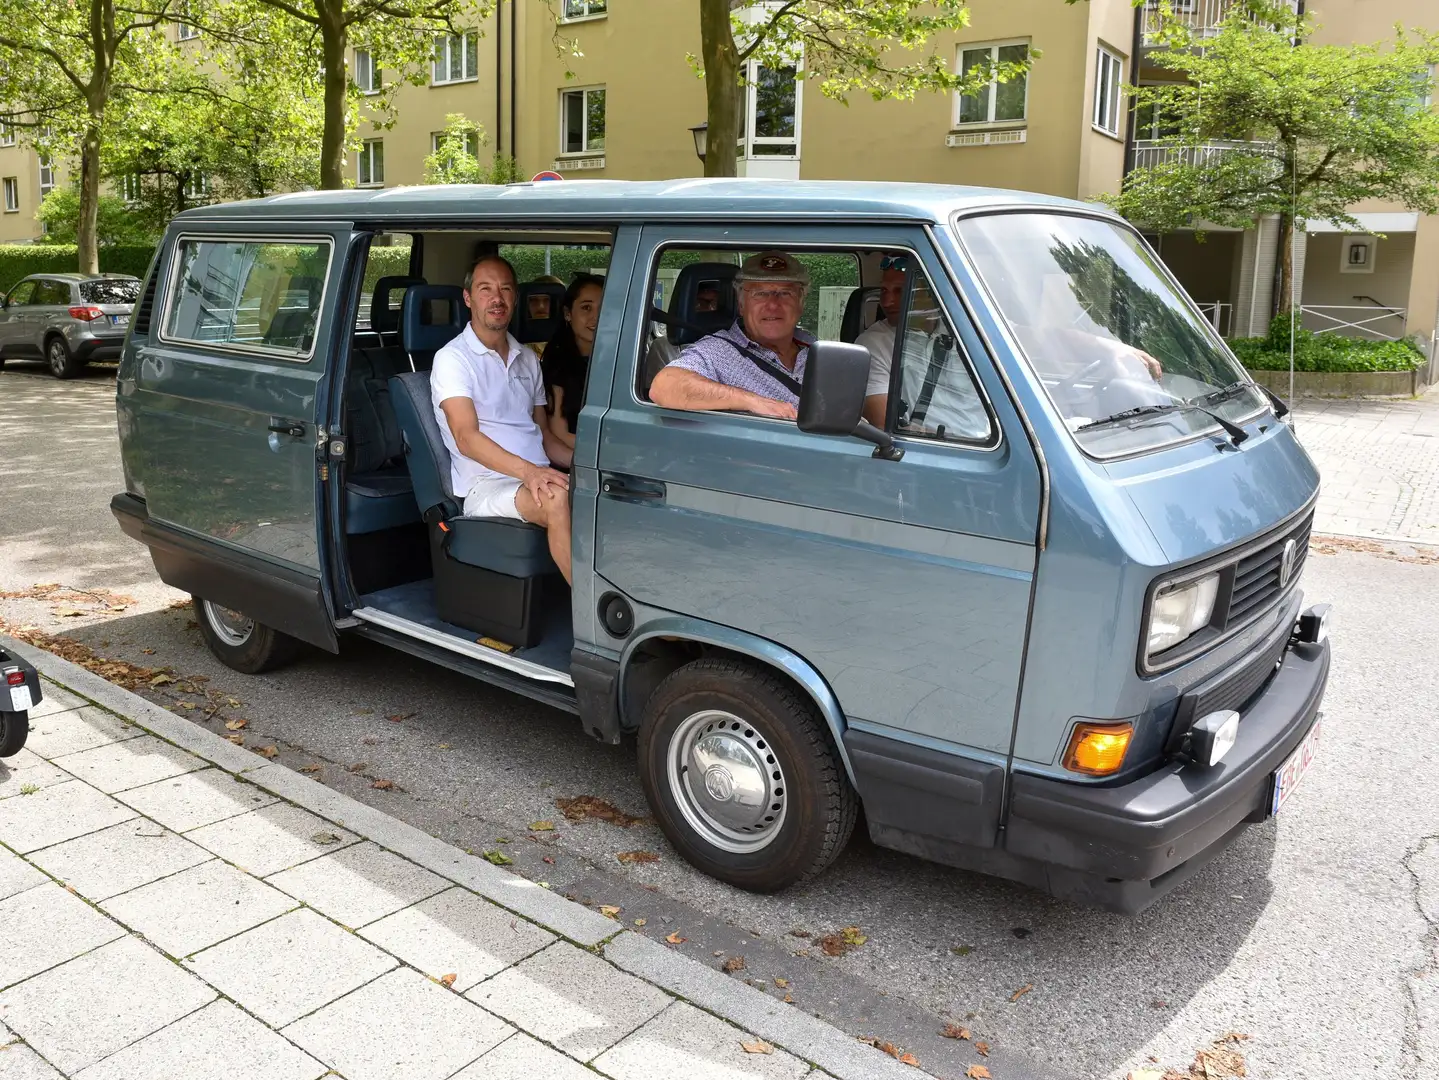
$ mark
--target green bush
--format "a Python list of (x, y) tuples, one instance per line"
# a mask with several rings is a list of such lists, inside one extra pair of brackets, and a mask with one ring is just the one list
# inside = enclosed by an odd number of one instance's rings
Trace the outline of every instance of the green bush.
[[(0, 245), (0, 291), (7, 292), (19, 280), (31, 274), (73, 272), (78, 268), (78, 251), (75, 245), (8, 245)], [(101, 272), (128, 274), (143, 278), (155, 250), (150, 246), (119, 246), (101, 247), (99, 260)]]
[[(1381, 341), (1354, 339), (1330, 334), (1319, 335), (1299, 328), (1294, 334), (1294, 370), (1306, 372), (1410, 371), (1423, 365), (1425, 356), (1412, 341)], [(1245, 367), (1256, 370), (1288, 370), (1290, 363), (1290, 316), (1282, 314), (1273, 319), (1266, 337), (1233, 339), (1229, 344)]]

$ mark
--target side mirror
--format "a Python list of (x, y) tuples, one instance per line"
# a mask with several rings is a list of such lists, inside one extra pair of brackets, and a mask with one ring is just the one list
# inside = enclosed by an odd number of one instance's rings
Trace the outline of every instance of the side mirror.
[(900, 460), (904, 450), (896, 446), (892, 437), (863, 419), (862, 415), (871, 363), (870, 353), (862, 345), (820, 340), (809, 347), (797, 414), (797, 425), (800, 430), (814, 434), (856, 437), (876, 445), (874, 456), (888, 460)]

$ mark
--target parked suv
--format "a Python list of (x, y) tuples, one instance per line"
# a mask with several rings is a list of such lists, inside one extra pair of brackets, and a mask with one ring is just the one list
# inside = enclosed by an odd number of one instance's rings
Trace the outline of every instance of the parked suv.
[(42, 357), (57, 378), (64, 379), (75, 376), (91, 360), (115, 359), (119, 358), (133, 307), (140, 295), (141, 281), (131, 275), (36, 274), (20, 280), (0, 302), (0, 368), (9, 358)]

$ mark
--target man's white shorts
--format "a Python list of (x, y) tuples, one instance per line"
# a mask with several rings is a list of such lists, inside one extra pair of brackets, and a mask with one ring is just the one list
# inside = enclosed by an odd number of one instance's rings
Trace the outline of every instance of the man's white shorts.
[(521, 486), (521, 482), (517, 478), (498, 476), (491, 478), (482, 478), (475, 481), (464, 501), (463, 512), (465, 516), (506, 518), (524, 520), (516, 505), (516, 496)]

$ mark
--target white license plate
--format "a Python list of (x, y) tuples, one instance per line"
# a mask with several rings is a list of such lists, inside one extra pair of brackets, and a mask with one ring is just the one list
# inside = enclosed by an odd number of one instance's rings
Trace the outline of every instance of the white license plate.
[(1317, 719), (1315, 723), (1300, 745), (1276, 771), (1274, 775), (1274, 791), (1270, 815), (1276, 814), (1300, 783), (1314, 761), (1321, 735), (1321, 721)]
[(129, 319), (129, 315), (111, 315), (111, 323), (116, 326), (128, 326)]
[(10, 687), (11, 711), (18, 712), (26, 711), (33, 707), (32, 696), (29, 686), (23, 685)]

